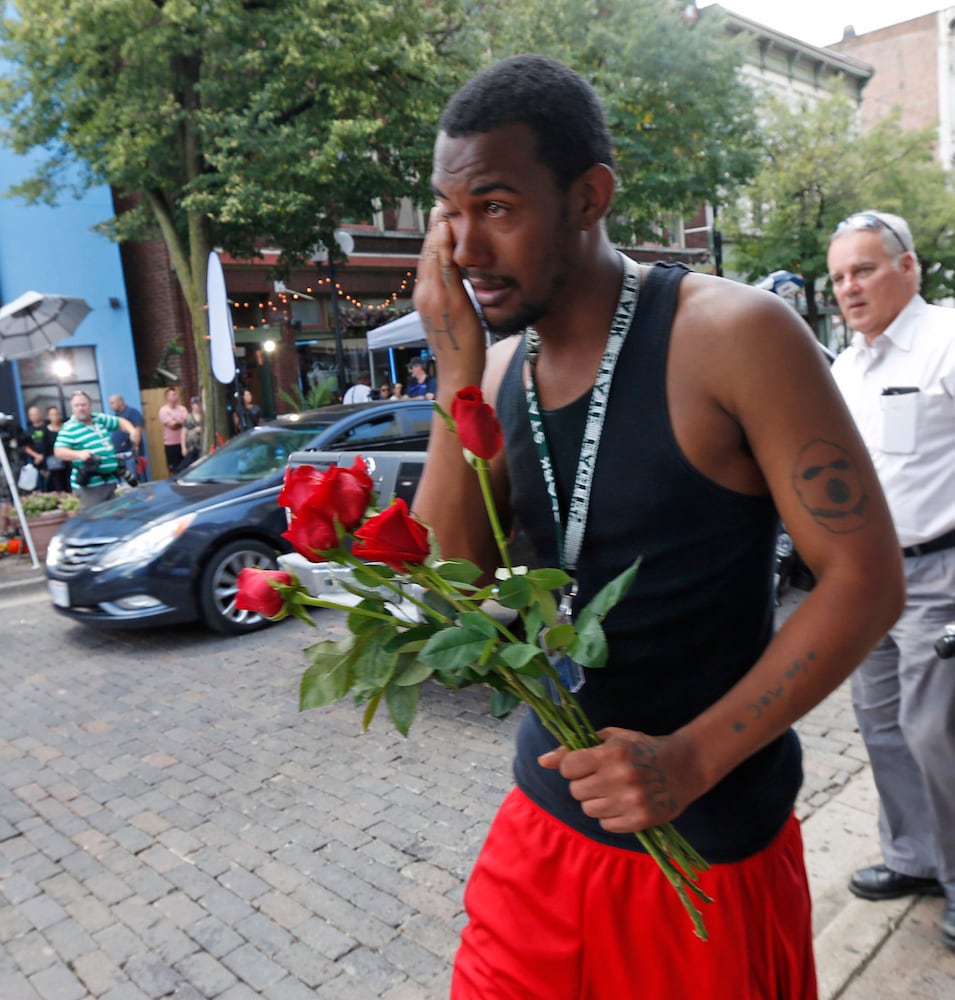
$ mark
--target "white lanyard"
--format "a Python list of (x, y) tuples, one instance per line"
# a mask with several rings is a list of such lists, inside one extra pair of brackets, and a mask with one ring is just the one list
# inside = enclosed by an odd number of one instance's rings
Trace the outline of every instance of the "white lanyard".
[[(620, 297), (608, 337), (606, 348), (592, 389), (583, 439), (581, 445), (575, 482), (568, 509), (566, 531), (562, 527), (557, 488), (550, 451), (541, 417), (535, 382), (535, 369), (541, 339), (533, 327), (525, 331), (525, 340), (528, 371), (525, 388), (532, 435), (539, 457), (547, 491), (550, 498), (557, 536), (559, 557), (566, 572), (574, 576), (582, 545), (589, 507), (592, 482), (614, 369), (635, 312), (640, 286), (639, 269), (635, 262), (621, 253), (624, 269)], [(572, 586), (571, 597), (576, 590), (575, 582)]]

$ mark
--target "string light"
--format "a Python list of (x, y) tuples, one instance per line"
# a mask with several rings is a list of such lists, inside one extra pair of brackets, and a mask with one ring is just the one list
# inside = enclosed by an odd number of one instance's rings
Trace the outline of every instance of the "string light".
[[(334, 289), (339, 299), (347, 303), (354, 309), (359, 311), (378, 312), (388, 310), (401, 298), (406, 298), (410, 286), (414, 284), (414, 273), (408, 270), (400, 282), (398, 289), (385, 298), (383, 302), (366, 304), (361, 300), (345, 292), (339, 282), (335, 282)], [(288, 313), (290, 303), (300, 301), (302, 297), (298, 292), (278, 292), (274, 299), (263, 299), (254, 304), (248, 301), (229, 300), (234, 308), (248, 310), (254, 308), (265, 311)], [(323, 277), (317, 279), (314, 285), (306, 286), (305, 293), (309, 295), (324, 288), (331, 292), (331, 277)], [(262, 315), (257, 324), (251, 323), (241, 328), (255, 330), (259, 326), (269, 326), (269, 319), (267, 315)], [(234, 329), (240, 329), (240, 325), (234, 322)]]

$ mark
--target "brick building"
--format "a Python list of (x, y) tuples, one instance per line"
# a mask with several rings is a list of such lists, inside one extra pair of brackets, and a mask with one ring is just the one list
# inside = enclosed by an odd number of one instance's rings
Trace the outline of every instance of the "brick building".
[(849, 33), (832, 48), (871, 64), (876, 72), (862, 95), (861, 113), (864, 128), (870, 127), (888, 115), (896, 107), (901, 108), (901, 127), (907, 131), (931, 126), (937, 130), (937, 156), (942, 165), (951, 169), (955, 157), (955, 49), (952, 30), (955, 26), (955, 7), (949, 7), (860, 35)]

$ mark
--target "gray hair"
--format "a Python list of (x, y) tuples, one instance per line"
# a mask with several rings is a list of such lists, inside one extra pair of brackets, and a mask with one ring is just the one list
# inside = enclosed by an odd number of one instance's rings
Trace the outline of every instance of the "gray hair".
[(902, 253), (910, 253), (914, 261), (917, 278), (921, 284), (921, 265), (915, 247), (910, 227), (905, 219), (898, 215), (876, 210), (866, 210), (848, 216), (838, 224), (830, 237), (830, 244), (843, 233), (855, 231), (871, 231), (879, 234), (885, 250), (893, 259), (897, 259)]

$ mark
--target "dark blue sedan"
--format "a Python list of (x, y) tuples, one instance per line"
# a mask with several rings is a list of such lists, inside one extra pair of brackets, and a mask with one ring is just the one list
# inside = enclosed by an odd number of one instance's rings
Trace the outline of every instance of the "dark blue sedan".
[(268, 621), (235, 607), (238, 575), (244, 567), (276, 568), (276, 554), (291, 551), (281, 534), (286, 528), (286, 512), (276, 504), (288, 456), (299, 450), (331, 450), (356, 452), (426, 450), (433, 406), (425, 400), (335, 406), (277, 418), (236, 437), (173, 479), (143, 484), (68, 520), (51, 542), (45, 563), (49, 593), (57, 610), (75, 620), (104, 628), (144, 627), (201, 620), (217, 631), (236, 635), (262, 627)]

